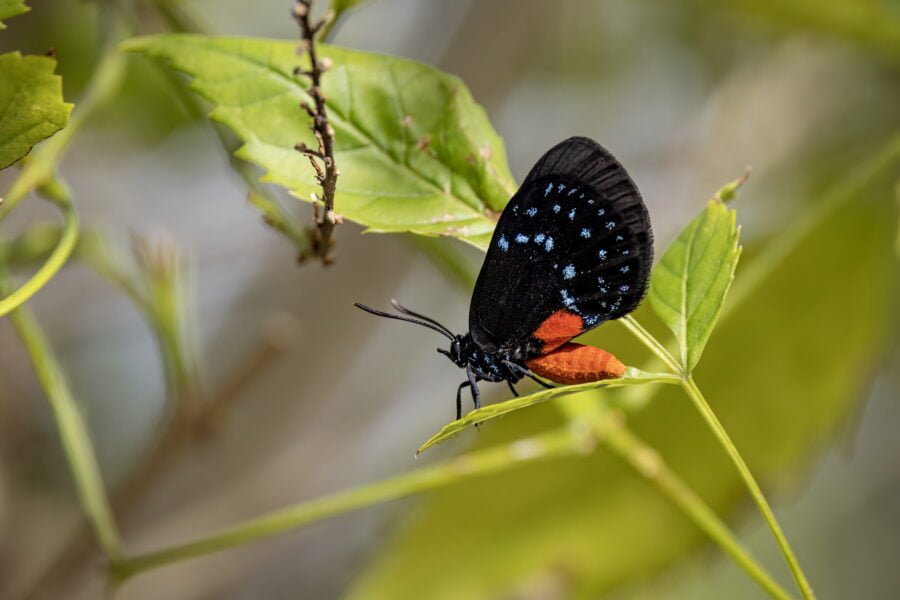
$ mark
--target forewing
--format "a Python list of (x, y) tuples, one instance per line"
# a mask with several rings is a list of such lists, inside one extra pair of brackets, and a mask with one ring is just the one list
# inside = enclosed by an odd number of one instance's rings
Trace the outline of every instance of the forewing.
[[(475, 342), (486, 351), (510, 351), (519, 358), (528, 358), (561, 345), (566, 339), (635, 310), (646, 292), (652, 259), (652, 235), (647, 210), (634, 183), (617, 160), (597, 143), (587, 138), (573, 137), (555, 146), (535, 164), (522, 186), (504, 209), (496, 228), (473, 293), (469, 319), (470, 332)], [(558, 339), (549, 340), (546, 331), (555, 332)]]

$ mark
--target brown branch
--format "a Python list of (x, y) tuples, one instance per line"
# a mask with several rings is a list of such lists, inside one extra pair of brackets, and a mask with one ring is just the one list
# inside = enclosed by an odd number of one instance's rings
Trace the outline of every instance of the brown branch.
[[(333, 244), (332, 237), (334, 226), (342, 221), (334, 211), (334, 199), (339, 172), (334, 157), (334, 129), (329, 123), (326, 102), (321, 86), (322, 75), (330, 66), (330, 60), (319, 58), (316, 43), (316, 35), (327, 23), (328, 17), (313, 23), (311, 15), (314, 0), (297, 0), (294, 6), (293, 15), (301, 31), (301, 39), (298, 45), (298, 54), (308, 54), (310, 61), (309, 71), (299, 67), (293, 72), (310, 80), (308, 93), (314, 104), (304, 102), (299, 105), (312, 120), (311, 128), (318, 145), (314, 150), (300, 142), (294, 147), (308, 159), (316, 174), (316, 180), (322, 188), (321, 200), (313, 194), (314, 210), (314, 227), (310, 228), (310, 255), (320, 258), (325, 266), (333, 262), (330, 251)], [(310, 256), (301, 253), (301, 262)], [(318, 209), (320, 201), (323, 209)]]

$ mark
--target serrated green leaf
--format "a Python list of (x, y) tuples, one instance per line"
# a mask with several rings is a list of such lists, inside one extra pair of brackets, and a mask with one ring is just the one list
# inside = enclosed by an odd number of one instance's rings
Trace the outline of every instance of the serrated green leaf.
[(445, 426), (418, 449), (417, 454), (445, 441), (470, 427), (524, 408), (556, 398), (601, 388), (611, 388), (650, 383), (678, 383), (682, 380), (677, 376), (665, 373), (647, 373), (635, 368), (628, 367), (623, 377), (542, 390), (532, 394), (485, 406), (470, 412), (462, 418), (452, 422)]
[[(873, 169), (863, 169), (862, 183), (842, 192), (838, 203), (816, 198), (815, 216), (799, 214), (776, 239), (751, 249), (745, 273), (765, 265), (748, 290), (737, 277), (741, 303), (727, 309), (694, 376), (750, 466), (767, 490), (803, 465), (853, 410), (888, 340), (896, 314), (899, 282), (892, 248), (898, 207), (889, 199), (900, 154), (900, 143)], [(545, 581), (559, 597), (597, 598), (614, 589), (657, 573), (705, 539), (698, 529), (638, 475), (602, 449), (588, 458), (563, 459), (497, 474), (485, 480), (452, 486), (433, 494), (408, 514), (392, 542), (381, 546), (369, 569), (354, 583), (346, 598), (367, 600), (419, 598), (425, 593), (431, 600), (511, 598)], [(629, 413), (629, 424), (718, 514), (729, 514), (743, 497), (744, 487), (735, 470), (682, 392), (674, 386), (653, 386), (661, 394), (641, 409)], [(479, 448), (495, 445), (551, 428), (561, 418), (551, 402), (492, 421), (475, 436)], [(634, 342), (624, 328), (603, 327), (590, 334), (590, 340), (615, 349), (620, 359), (630, 360)], [(651, 311), (643, 307), (637, 319), (650, 325)], [(778, 245), (776, 261), (765, 250)], [(586, 394), (621, 394), (604, 390)]]
[(17, 52), (0, 55), (0, 134), (0, 169), (7, 167), (27, 154), (33, 145), (52, 135), (66, 124), (73, 105), (64, 102), (62, 95), (62, 79), (54, 73), (56, 60), (45, 56), (23, 56)]
[(736, 225), (735, 215), (719, 198), (709, 201), (704, 211), (687, 226), (672, 243), (652, 272), (649, 299), (652, 307), (675, 336), (679, 344), (681, 366), (687, 374), (693, 371), (711, 334), (732, 282), (740, 251), (738, 244), (739, 229)]
[(23, 0), (0, 0), (0, 30), (7, 28), (2, 21), (3, 20), (30, 11), (30, 7), (26, 6)]
[[(375, 231), (454, 236), (484, 249), (493, 229), (492, 211), (500, 211), (516, 188), (508, 169), (502, 141), (460, 80), (423, 64), (388, 56), (322, 45), (319, 51), (335, 65), (322, 78), (330, 119), (336, 132), (335, 155), (340, 174), (335, 204), (336, 212)], [(265, 179), (286, 187), (295, 197), (309, 201), (311, 193), (321, 193), (307, 159), (293, 149), (297, 141), (315, 146), (309, 127), (309, 118), (298, 105), (308, 100), (305, 81), (291, 74), (299, 60), (294, 42), (181, 35), (166, 35), (129, 40), (124, 48), (161, 59), (193, 78), (192, 89), (216, 105), (210, 117), (232, 128), (244, 143), (237, 156), (261, 165), (267, 172)]]

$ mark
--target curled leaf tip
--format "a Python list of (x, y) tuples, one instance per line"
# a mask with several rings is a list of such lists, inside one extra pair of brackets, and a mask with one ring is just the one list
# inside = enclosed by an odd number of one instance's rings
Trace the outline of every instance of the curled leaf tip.
[(724, 185), (715, 195), (715, 199), (726, 204), (735, 198), (737, 190), (746, 183), (750, 176), (752, 171), (752, 167), (748, 165), (745, 170), (744, 174), (740, 177)]

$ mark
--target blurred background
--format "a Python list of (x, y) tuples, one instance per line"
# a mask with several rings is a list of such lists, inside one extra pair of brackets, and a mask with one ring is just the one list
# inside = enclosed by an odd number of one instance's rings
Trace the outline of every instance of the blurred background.
[[(345, 15), (333, 43), (417, 59), (462, 77), (506, 143), (511, 168), (519, 180), (544, 150), (569, 135), (589, 135), (614, 152), (639, 184), (653, 219), (659, 253), (717, 189), (752, 165), (754, 173), (735, 203), (746, 249), (726, 316), (711, 341), (696, 377), (761, 480), (820, 598), (896, 598), (900, 593), (900, 478), (897, 227), (900, 117), (900, 3), (890, 0), (813, 2), (500, 1), (371, 0)], [(519, 437), (559, 421), (554, 406), (527, 409), (414, 461), (413, 449), (454, 416), (453, 396), (462, 374), (432, 349), (441, 341), (427, 331), (369, 317), (351, 307), (354, 301), (385, 307), (392, 297), (463, 332), (471, 293), (404, 236), (365, 235), (352, 223), (338, 227), (335, 265), (298, 264), (291, 244), (263, 224), (206, 119), (192, 115), (163, 71), (146, 59), (130, 56), (125, 87), (78, 136), (61, 167), (86, 229), (108, 234), (112, 245), (147, 269), (167, 267), (183, 280), (190, 395), (217, 407), (159, 469), (148, 471), (141, 461), (159, 446), (170, 391), (154, 333), (133, 302), (75, 260), (31, 301), (86, 415), (108, 487), (131, 490), (118, 510), (128, 551), (143, 551), (189, 539), (257, 514), (429, 464), (465, 450)], [(669, 505), (608, 455), (544, 465), (347, 515), (272, 539), (146, 573), (122, 588), (121, 598), (505, 598), (761, 598), (763, 593)], [(97, 557), (80, 540), (82, 520), (55, 426), (27, 356), (8, 322), (0, 322), (0, 597), (94, 598), (103, 592)], [(772, 539), (683, 395), (659, 393), (634, 412), (634, 427), (735, 526), (741, 537), (786, 586), (791, 583)], [(77, 103), (95, 66), (104, 2), (43, 0), (0, 33), (0, 52), (42, 53), (55, 47), (66, 100)], [(288, 1), (195, 0), (182, 3), (213, 33), (296, 39)], [(648, 357), (614, 324), (591, 337), (633, 365)], [(4, 222), (0, 235), (8, 240), (54, 213), (31, 200)], [(136, 4), (144, 34), (165, 29), (148, 1)], [(447, 239), (470, 271), (480, 264), (480, 254)], [(505, 399), (506, 386), (495, 386), (487, 400)], [(308, 219), (309, 207), (294, 204), (297, 216)], [(0, 173), (3, 190), (16, 173)], [(655, 326), (648, 310), (637, 316)]]

